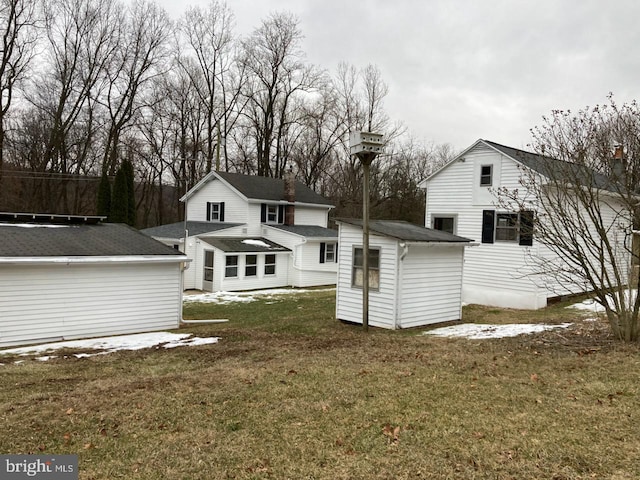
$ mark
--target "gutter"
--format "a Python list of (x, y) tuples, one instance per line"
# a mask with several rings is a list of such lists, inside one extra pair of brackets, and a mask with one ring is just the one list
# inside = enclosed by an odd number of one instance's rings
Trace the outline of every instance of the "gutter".
[(133, 255), (131, 256), (100, 256), (90, 257), (86, 256), (78, 257), (74, 257), (70, 256), (66, 257), (8, 257), (0, 258), (0, 264), (25, 264), (32, 265), (55, 264), (124, 264), (128, 263), (133, 264), (144, 264), (151, 263), (155, 264), (183, 262), (187, 264), (192, 261), (183, 255), (166, 255), (162, 256), (158, 255), (151, 256), (141, 255)]

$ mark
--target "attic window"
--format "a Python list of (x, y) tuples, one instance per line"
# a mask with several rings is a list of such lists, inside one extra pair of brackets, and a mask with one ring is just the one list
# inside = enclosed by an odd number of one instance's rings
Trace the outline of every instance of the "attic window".
[(480, 186), (492, 186), (492, 165), (483, 165), (481, 166), (480, 177)]

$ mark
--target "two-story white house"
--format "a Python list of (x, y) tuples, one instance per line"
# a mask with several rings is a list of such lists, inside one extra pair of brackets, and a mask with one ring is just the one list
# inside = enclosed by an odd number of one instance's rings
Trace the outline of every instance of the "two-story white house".
[[(479, 140), (420, 184), (426, 192), (425, 226), (479, 241), (479, 246), (468, 250), (465, 257), (462, 296), (463, 302), (514, 308), (541, 308), (547, 305), (548, 299), (580, 290), (585, 286), (541, 279), (530, 274), (534, 271), (533, 259), (546, 258), (553, 261), (553, 253), (536, 239), (533, 223), (538, 198), (531, 198), (531, 208), (514, 211), (505, 208), (498, 198), (498, 189), (519, 190), (522, 197), (526, 197), (521, 177), (525, 171), (548, 177), (548, 169), (557, 167), (559, 161), (485, 140)], [(617, 227), (618, 213), (603, 206), (603, 215), (610, 215), (612, 233)], [(623, 245), (616, 245), (623, 251)]]
[(335, 284), (337, 271), (337, 231), (328, 228), (328, 213), (333, 207), (328, 200), (296, 180), (289, 171), (284, 180), (226, 172), (211, 172), (181, 198), (185, 205), (186, 221), (141, 230), (146, 234), (185, 253), (192, 261), (183, 278), (183, 289), (197, 289), (207, 291), (235, 291), (288, 286), (303, 287)]

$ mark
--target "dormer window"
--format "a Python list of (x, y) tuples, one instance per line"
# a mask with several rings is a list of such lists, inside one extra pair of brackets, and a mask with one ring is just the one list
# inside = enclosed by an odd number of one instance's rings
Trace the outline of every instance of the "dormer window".
[(480, 186), (484, 186), (487, 187), (492, 186), (492, 176), (493, 170), (492, 165), (483, 165), (481, 166), (480, 175)]

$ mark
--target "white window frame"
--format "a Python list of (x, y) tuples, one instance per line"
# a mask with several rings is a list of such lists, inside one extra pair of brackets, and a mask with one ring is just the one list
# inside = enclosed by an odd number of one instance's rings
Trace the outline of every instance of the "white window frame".
[[(494, 169), (492, 164), (486, 164), (480, 166), (480, 181), (479, 183), (481, 187), (491, 187), (493, 183), (493, 173)], [(490, 169), (488, 174), (483, 174), (483, 169), (485, 169), (486, 168)], [(486, 180), (488, 177), (488, 183)]]
[[(264, 271), (264, 275), (267, 276), (275, 275), (276, 273), (276, 258), (277, 258), (275, 254), (266, 254), (265, 256)], [(269, 257), (273, 257), (273, 262), (269, 262)]]
[[(204, 250), (203, 273), (203, 281), (209, 282), (213, 282), (214, 258), (214, 251), (210, 250)], [(210, 265), (207, 260), (210, 255)]]
[[(496, 217), (494, 229), (494, 241), (502, 243), (519, 243), (520, 217), (519, 213), (515, 212), (496, 212)], [(503, 219), (511, 220), (515, 217), (515, 222), (513, 225), (501, 226), (500, 221), (501, 217)]]
[[(381, 249), (378, 247), (369, 247), (369, 289), (375, 291), (379, 291), (380, 285), (380, 265)], [(363, 261), (362, 249), (363, 250), (362, 246), (353, 246), (352, 251), (352, 275), (351, 284), (352, 288), (356, 288), (361, 289), (363, 286), (363, 279), (364, 275), (362, 263), (355, 264), (358, 257), (357, 253), (360, 251), (360, 257)], [(378, 260), (375, 262), (371, 260)]]
[(447, 230), (437, 229), (435, 224), (437, 219), (452, 219), (452, 231), (448, 233), (456, 234), (457, 230), (457, 214), (433, 214), (431, 221), (431, 228), (436, 230), (445, 231)]
[[(249, 254), (245, 256), (245, 277), (253, 277), (257, 276), (258, 270), (258, 255), (254, 254)], [(253, 273), (248, 273), (251, 268)], [(249, 264), (250, 259), (254, 261)]]
[[(225, 260), (225, 278), (238, 278), (238, 255), (226, 255)], [(230, 263), (230, 259), (235, 259), (235, 263)]]
[(221, 207), (221, 203), (219, 202), (209, 202), (210, 208), (210, 214), (208, 220), (208, 221), (213, 222), (220, 222)]
[(329, 242), (325, 243), (325, 253), (324, 257), (325, 263), (335, 263), (336, 261), (336, 257), (337, 243), (332, 242)]
[(271, 205), (267, 204), (266, 209), (266, 217), (267, 223), (277, 224), (278, 222), (278, 216), (279, 206), (277, 205)]

